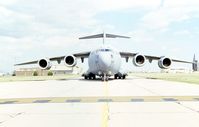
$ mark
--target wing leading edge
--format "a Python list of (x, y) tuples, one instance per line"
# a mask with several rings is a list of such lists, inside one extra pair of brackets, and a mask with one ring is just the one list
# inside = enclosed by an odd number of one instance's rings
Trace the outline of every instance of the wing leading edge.
[[(120, 52), (121, 57), (125, 57), (123, 58), (129, 57), (133, 57), (138, 53), (124, 52)], [(157, 56), (144, 55), (146, 58), (147, 59), (150, 61), (154, 60), (158, 60), (162, 58)], [(192, 64), (193, 62), (186, 61), (182, 60), (171, 59), (173, 62), (186, 63)]]
[[(90, 52), (81, 52), (83, 53), (79, 53), (71, 54), (74, 56), (78, 58), (88, 58), (88, 57), (90, 54)], [(15, 66), (26, 65), (33, 64), (37, 64), (39, 60), (35, 60), (33, 61), (25, 62), (23, 63), (15, 64)], [(60, 61), (64, 59), (66, 57), (64, 56), (60, 56), (56, 57), (52, 57), (48, 59), (51, 61)]]

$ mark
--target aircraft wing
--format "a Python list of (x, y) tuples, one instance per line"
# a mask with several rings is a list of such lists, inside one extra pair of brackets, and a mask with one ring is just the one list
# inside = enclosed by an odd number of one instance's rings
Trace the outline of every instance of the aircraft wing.
[[(88, 57), (90, 53), (91, 52), (81, 52), (83, 53), (79, 53), (71, 54), (77, 58), (88, 58)], [(35, 60), (33, 61), (25, 62), (23, 63), (15, 64), (15, 66), (23, 65), (36, 64), (37, 64), (39, 60)], [(66, 57), (64, 56), (58, 56), (56, 57), (52, 57), (48, 59), (51, 61), (60, 61), (64, 59)]]
[[(125, 52), (120, 52), (121, 57), (127, 58), (129, 57), (133, 57), (138, 53)], [(146, 58), (147, 59), (150, 61), (154, 60), (158, 60), (162, 58), (157, 56), (144, 55)], [(192, 64), (193, 62), (181, 60), (172, 59), (170, 59), (174, 62), (187, 63)]]

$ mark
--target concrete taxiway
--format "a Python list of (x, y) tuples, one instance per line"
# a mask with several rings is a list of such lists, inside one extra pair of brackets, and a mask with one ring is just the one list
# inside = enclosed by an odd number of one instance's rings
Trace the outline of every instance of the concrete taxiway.
[(157, 127), (161, 126), (166, 127), (170, 126), (177, 127), (175, 126), (185, 127), (189, 126), (194, 127), (199, 127), (199, 85), (166, 81), (156, 80), (133, 77), (129, 77), (125, 80), (111, 80), (108, 82), (102, 82), (99, 80), (94, 81), (84, 80), (82, 78), (66, 80), (36, 81), (14, 82), (8, 82), (0, 83), (0, 126), (7, 127), (14, 127), (18, 126), (23, 127), (32, 126), (42, 127), (46, 126), (50, 127), (59, 126), (68, 126), (77, 127), (81, 126), (92, 127), (124, 127), (122, 126), (131, 127), (143, 127), (150, 126)]

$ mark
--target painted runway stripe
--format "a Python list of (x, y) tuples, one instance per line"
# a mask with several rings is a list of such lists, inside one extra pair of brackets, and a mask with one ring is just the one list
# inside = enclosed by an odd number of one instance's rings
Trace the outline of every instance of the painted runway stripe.
[(179, 101), (177, 99), (173, 98), (163, 98), (164, 101), (172, 101), (170, 102), (175, 101)]
[(0, 105), (3, 104), (16, 104), (41, 103), (97, 103), (95, 102), (101, 103), (105, 103), (110, 102), (108, 103), (115, 102), (167, 102), (186, 101), (199, 101), (199, 96), (107, 96), (109, 97), (103, 96), (102, 97), (98, 96), (92, 97), (94, 96), (90, 97), (50, 97), (32, 98), (14, 98), (4, 99), (0, 99)]
[(69, 99), (65, 101), (67, 102), (68, 103), (81, 102), (81, 99)]
[(37, 100), (32, 103), (48, 103), (52, 100)]
[(144, 99), (140, 99), (139, 98), (135, 99), (131, 99), (132, 102), (144, 102)]
[(4, 102), (0, 102), (0, 104), (13, 104), (17, 102), (18, 101), (2, 101)]

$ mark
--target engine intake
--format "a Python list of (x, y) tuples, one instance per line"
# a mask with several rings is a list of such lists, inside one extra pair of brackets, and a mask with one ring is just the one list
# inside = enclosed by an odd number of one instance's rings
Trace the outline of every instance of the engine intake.
[(159, 67), (162, 69), (166, 69), (170, 68), (171, 64), (172, 64), (172, 60), (170, 58), (166, 57), (161, 57), (159, 61), (158, 62)]
[(134, 65), (140, 67), (144, 66), (146, 59), (144, 55), (138, 54), (134, 56), (133, 61)]
[(69, 56), (65, 56), (64, 61), (65, 65), (69, 67), (74, 67), (77, 63), (76, 57), (72, 55), (67, 55)]
[(38, 62), (39, 67), (44, 70), (47, 70), (51, 68), (52, 66), (52, 65), (49, 59), (45, 58), (44, 59), (40, 59)]

